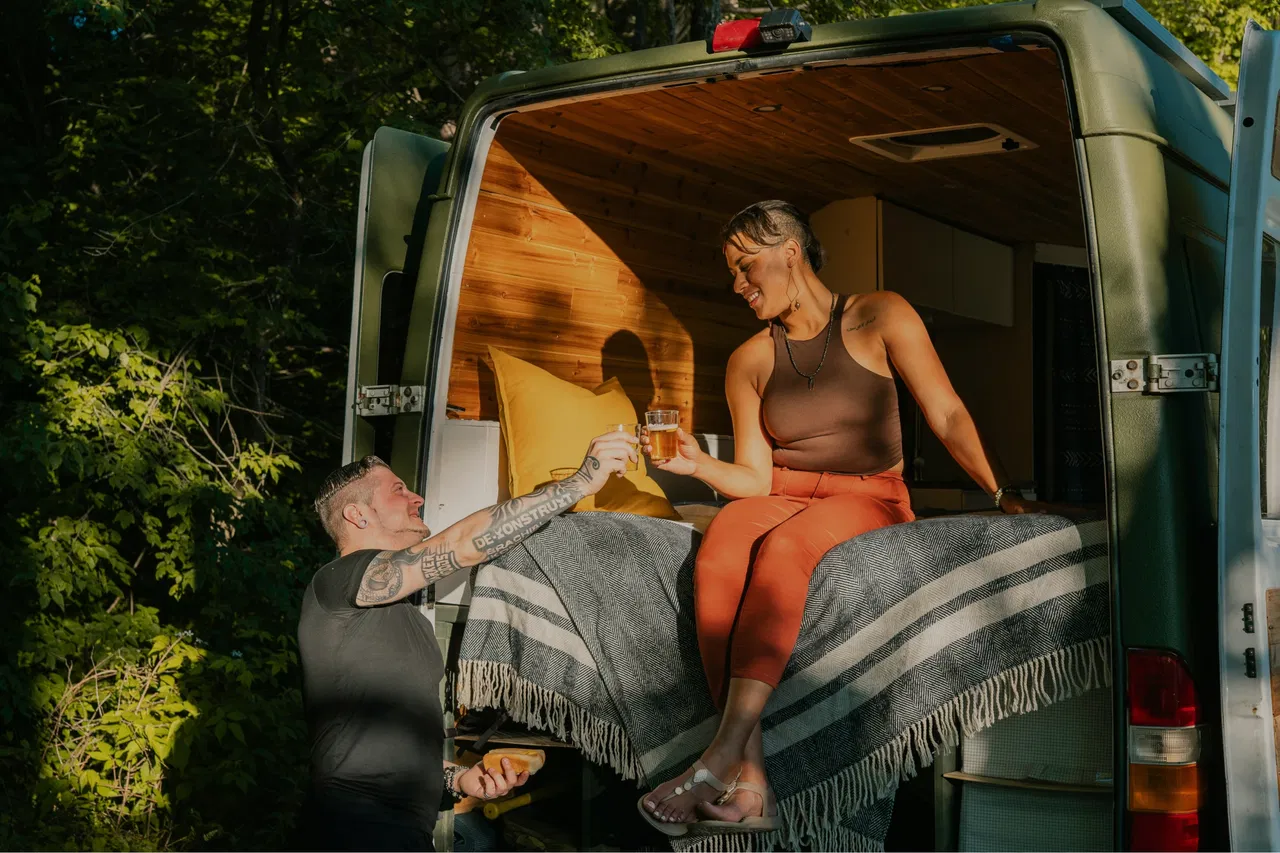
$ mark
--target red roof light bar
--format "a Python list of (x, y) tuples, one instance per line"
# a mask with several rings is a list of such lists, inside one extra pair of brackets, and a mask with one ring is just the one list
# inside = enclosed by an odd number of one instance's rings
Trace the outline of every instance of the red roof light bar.
[(712, 52), (722, 52), (755, 48), (763, 46), (764, 42), (760, 32), (761, 18), (730, 21), (717, 25), (713, 33), (712, 46)]
[(784, 49), (793, 43), (809, 41), (812, 36), (812, 26), (805, 21), (798, 10), (791, 8), (773, 9), (760, 18), (727, 22), (717, 26), (712, 36), (712, 52), (721, 52), (733, 50), (751, 51), (766, 48)]

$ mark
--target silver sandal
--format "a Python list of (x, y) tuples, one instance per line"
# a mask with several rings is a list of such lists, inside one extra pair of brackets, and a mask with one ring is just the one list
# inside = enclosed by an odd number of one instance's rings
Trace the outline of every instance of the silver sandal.
[[(699, 784), (705, 784), (719, 794), (715, 802), (730, 795), (738, 784), (737, 776), (727, 785), (715, 776), (701, 761), (697, 760), (692, 764), (693, 775), (674, 789), (659, 801), (658, 805), (692, 790)], [(687, 834), (691, 823), (674, 823), (660, 820), (646, 809), (644, 803), (649, 794), (641, 795), (636, 804), (640, 813), (650, 825), (666, 835), (676, 837)]]
[(770, 788), (752, 783), (736, 781), (717, 801), (716, 805), (725, 805), (731, 798), (733, 793), (740, 790), (750, 791), (758, 794), (762, 800), (762, 816), (746, 816), (739, 821), (728, 821), (705, 819), (694, 821), (685, 825), (687, 830), (699, 834), (748, 833), (772, 831), (782, 827), (775, 798)]

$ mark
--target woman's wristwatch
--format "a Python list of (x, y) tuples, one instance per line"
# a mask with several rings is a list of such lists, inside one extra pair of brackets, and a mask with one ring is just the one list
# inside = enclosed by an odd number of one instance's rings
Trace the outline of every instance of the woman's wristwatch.
[(1009, 486), (1002, 486), (997, 488), (993, 496), (994, 504), (996, 509), (1003, 511), (1001, 506), (1003, 497), (1007, 495), (1013, 495), (1018, 497), (1022, 497), (1021, 491), (1011, 485)]

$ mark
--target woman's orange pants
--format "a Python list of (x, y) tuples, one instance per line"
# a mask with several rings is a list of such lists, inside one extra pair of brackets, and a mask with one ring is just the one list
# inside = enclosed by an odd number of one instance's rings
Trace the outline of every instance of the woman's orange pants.
[(800, 630), (811, 573), (824, 554), (834, 546), (861, 533), (884, 526), (914, 520), (907, 488), (899, 472), (864, 476), (774, 469), (771, 495), (734, 500), (715, 516), (700, 544), (695, 567), (695, 611), (701, 655), (713, 699), (722, 708), (729, 678), (750, 678), (776, 687), (794, 648)]

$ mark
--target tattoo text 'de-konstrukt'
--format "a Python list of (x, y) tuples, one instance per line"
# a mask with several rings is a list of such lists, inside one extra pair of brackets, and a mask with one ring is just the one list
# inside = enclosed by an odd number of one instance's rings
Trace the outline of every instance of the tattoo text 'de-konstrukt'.
[[(585, 472), (581, 471), (561, 482), (549, 484), (525, 496), (511, 500), (495, 508), (485, 529), (472, 540), (472, 545), (482, 556), (483, 562), (495, 558), (532, 534), (544, 522), (574, 505), (585, 495), (589, 479)], [(588, 456), (584, 466), (599, 470), (600, 462), (593, 456)]]

